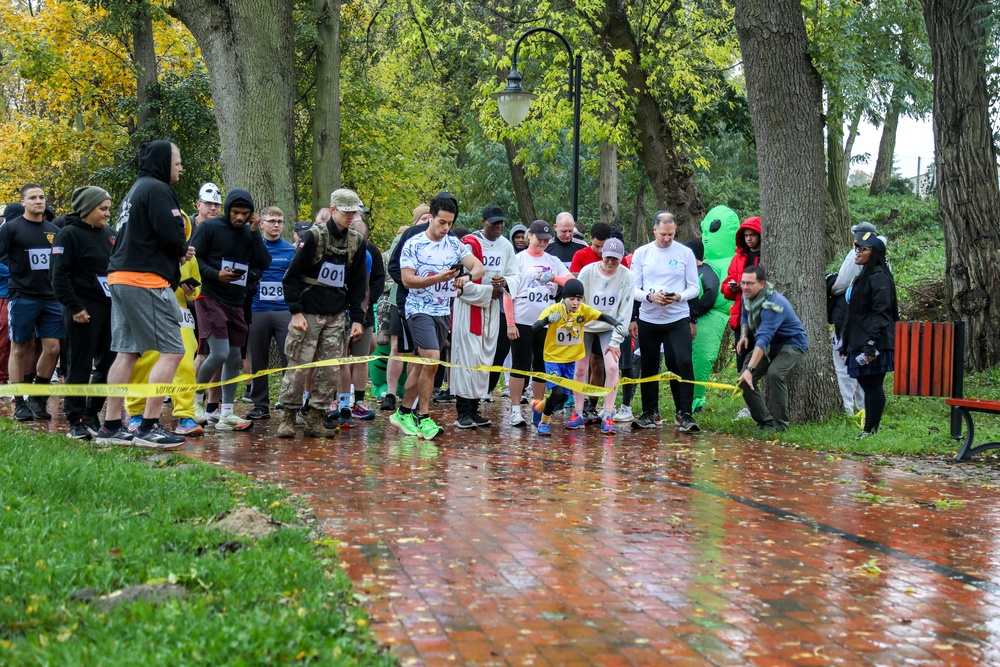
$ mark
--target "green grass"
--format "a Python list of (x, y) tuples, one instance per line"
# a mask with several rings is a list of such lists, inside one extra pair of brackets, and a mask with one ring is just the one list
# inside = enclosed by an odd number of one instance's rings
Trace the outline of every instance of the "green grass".
[[(391, 665), (394, 661), (373, 642), (365, 611), (355, 604), (349, 580), (340, 569), (333, 542), (315, 538), (306, 527), (298, 525), (296, 506), (284, 490), (177, 456), (148, 460), (136, 450), (90, 448), (60, 436), (28, 432), (2, 419), (0, 433), (0, 665), (258, 664), (271, 663)], [(205, 525), (220, 514), (240, 506), (254, 507), (291, 526), (255, 543), (241, 537), (242, 549), (224, 555), (217, 547), (233, 537), (205, 530)], [(121, 605), (109, 612), (70, 598), (75, 591), (89, 586), (104, 595), (122, 587), (162, 580), (176, 581), (191, 591), (189, 597), (157, 605), (142, 602)]]
[[(703, 430), (753, 439), (770, 440), (777, 438), (781, 442), (816, 451), (870, 455), (954, 455), (962, 443), (950, 438), (950, 410), (942, 398), (927, 398), (892, 395), (892, 373), (886, 377), (887, 406), (879, 432), (875, 437), (857, 440), (861, 427), (857, 419), (840, 414), (834, 415), (824, 421), (806, 424), (794, 423), (785, 431), (777, 436), (756, 431), (754, 422), (747, 420), (732, 422), (733, 417), (743, 407), (742, 394), (709, 389), (707, 407), (695, 417)], [(964, 395), (971, 397), (1000, 400), (1000, 369), (991, 369), (985, 372), (966, 375)], [(1000, 440), (1000, 417), (982, 414), (975, 414), (975, 444)], [(672, 415), (674, 410), (667, 383), (661, 383), (661, 415)], [(735, 384), (736, 378), (735, 368), (731, 366), (721, 373), (712, 375), (713, 381)], [(632, 407), (639, 405), (638, 391)], [(993, 452), (977, 455), (977, 461)]]

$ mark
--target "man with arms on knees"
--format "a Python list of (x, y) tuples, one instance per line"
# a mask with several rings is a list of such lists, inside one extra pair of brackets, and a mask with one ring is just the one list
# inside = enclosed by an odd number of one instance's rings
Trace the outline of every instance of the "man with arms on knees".
[[(700, 292), (696, 260), (692, 250), (674, 240), (677, 226), (674, 217), (669, 211), (658, 211), (653, 217), (654, 240), (635, 251), (631, 266), (635, 286), (634, 297), (640, 304), (638, 326), (638, 347), (642, 350), (641, 371), (643, 379), (659, 374), (661, 346), (665, 354), (667, 369), (685, 380), (693, 380), (692, 340), (688, 301), (697, 297)], [(676, 413), (675, 420), (682, 432), (700, 431), (692, 416), (693, 386), (687, 382), (670, 381), (670, 385)], [(632, 424), (632, 428), (656, 428), (654, 414), (658, 411), (659, 382), (650, 381), (641, 384), (642, 414)]]
[[(740, 284), (742, 294), (741, 335), (737, 343), (737, 352), (748, 356), (737, 383), (741, 388), (751, 415), (761, 429), (783, 431), (790, 423), (788, 408), (788, 375), (807, 350), (808, 337), (790, 302), (766, 282), (766, 274), (761, 267), (752, 265), (745, 268)], [(770, 412), (755, 384), (765, 377), (768, 381), (768, 396), (771, 407)]]
[(557, 215), (555, 223), (555, 236), (549, 244), (546, 252), (561, 260), (568, 270), (571, 265), (574, 257), (577, 252), (587, 247), (586, 243), (575, 235), (576, 228), (573, 216), (570, 212), (562, 212)]
[[(0, 229), (0, 258), (9, 266), (9, 333), (12, 344), (9, 362), (9, 379), (12, 384), (28, 380), (36, 384), (49, 384), (54, 369), (59, 357), (60, 339), (65, 337), (61, 305), (56, 299), (49, 277), (49, 270), (53, 239), (60, 229), (45, 219), (46, 199), (44, 189), (34, 183), (21, 187), (21, 204), (24, 210), (20, 217), (8, 220)], [(19, 421), (52, 419), (46, 408), (47, 396), (32, 396), (26, 401), (18, 395), (15, 399), (15, 419)], [(42, 350), (33, 368), (36, 335), (41, 340)]]
[[(180, 329), (181, 315), (174, 291), (180, 280), (180, 265), (193, 257), (195, 249), (187, 244), (179, 199), (171, 187), (179, 178), (182, 168), (179, 148), (167, 141), (154, 141), (141, 145), (138, 158), (139, 177), (123, 200), (119, 215), (116, 245), (110, 260), (108, 281), (112, 300), (112, 351), (119, 353), (108, 373), (108, 384), (127, 383), (139, 355), (155, 349), (161, 355), (149, 373), (149, 384), (170, 383), (185, 351)], [(121, 423), (123, 397), (112, 396), (107, 399), (105, 421), (94, 440), (99, 444), (128, 444), (157, 449), (175, 449), (184, 445), (186, 438), (168, 432), (160, 426), (159, 419), (163, 401), (163, 396), (148, 397), (140, 426), (133, 434)]]
[[(209, 383), (216, 371), (222, 368), (226, 379), (240, 375), (242, 361), (240, 348), (246, 343), (249, 328), (244, 313), (248, 272), (265, 270), (271, 265), (271, 256), (264, 243), (260, 229), (260, 218), (254, 213), (254, 203), (249, 191), (234, 188), (227, 194), (223, 215), (205, 222), (194, 232), (191, 242), (196, 250), (202, 281), (201, 295), (195, 302), (200, 338), (208, 341), (209, 355), (198, 371), (197, 380), (199, 384)], [(215, 427), (219, 431), (246, 430), (252, 426), (252, 421), (241, 418), (233, 412), (236, 383), (223, 385), (220, 418)], [(204, 392), (197, 392), (195, 399), (196, 412), (204, 399)]]
[[(351, 226), (363, 208), (360, 197), (352, 190), (344, 188), (331, 192), (330, 220), (303, 232), (283, 281), (285, 300), (292, 314), (285, 350), (290, 366), (342, 357), (345, 343), (346, 311), (350, 310), (350, 340), (355, 341), (363, 336), (365, 315), (364, 302), (367, 292), (367, 281), (364, 239)], [(310, 400), (318, 409), (310, 409), (305, 416), (306, 424), (305, 437), (322, 437), (336, 431), (325, 427), (325, 410), (336, 396), (340, 375), (338, 366), (323, 366), (316, 369)], [(283, 438), (293, 438), (296, 415), (303, 402), (303, 393), (310, 370), (297, 369), (286, 372), (282, 381), (280, 397), (284, 413), (276, 436)]]
[[(277, 348), (281, 367), (288, 365), (284, 350), (291, 315), (284, 299), (282, 280), (294, 254), (295, 246), (281, 238), (284, 221), (283, 211), (276, 207), (269, 207), (262, 211), (261, 230), (265, 246), (271, 257), (271, 264), (263, 273), (252, 303), (253, 317), (249, 329), (248, 353), (252, 372), (258, 372), (269, 368), (270, 343), (273, 338)], [(253, 378), (251, 385), (251, 399), (255, 407), (245, 416), (251, 420), (270, 419), (270, 405), (267, 375)]]
[[(485, 267), (471, 253), (469, 247), (448, 233), (458, 214), (457, 199), (443, 191), (430, 202), (431, 219), (425, 231), (403, 242), (399, 262), (402, 285), (409, 290), (405, 304), (405, 312), (418, 356), (437, 361), (448, 338), (452, 311), (451, 300), (466, 282), (482, 279)], [(415, 415), (405, 404), (389, 420), (408, 435), (418, 435), (429, 441), (444, 431), (428, 415), (437, 367), (435, 363), (430, 365), (412, 364), (407, 381), (406, 403), (412, 405), (410, 387), (415, 387), (421, 412)]]

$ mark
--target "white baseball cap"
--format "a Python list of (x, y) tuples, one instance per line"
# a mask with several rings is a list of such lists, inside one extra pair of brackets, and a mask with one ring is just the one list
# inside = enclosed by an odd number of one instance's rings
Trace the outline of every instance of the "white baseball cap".
[(199, 200), (208, 203), (223, 204), (222, 200), (221, 189), (216, 184), (209, 182), (205, 182), (202, 186), (199, 192)]

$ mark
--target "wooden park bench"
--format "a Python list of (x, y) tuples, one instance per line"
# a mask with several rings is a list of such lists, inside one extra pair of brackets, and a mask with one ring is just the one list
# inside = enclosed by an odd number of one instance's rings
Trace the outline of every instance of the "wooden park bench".
[(932, 397), (945, 397), (945, 403), (951, 407), (950, 435), (954, 440), (962, 440), (963, 422), (965, 427), (964, 442), (954, 461), (967, 461), (980, 452), (1000, 447), (1000, 442), (991, 442), (973, 446), (974, 434), (973, 412), (1000, 414), (1000, 401), (964, 397), (964, 363), (965, 329), (963, 322), (936, 323), (928, 322), (901, 322), (896, 322), (894, 389), (896, 395)]

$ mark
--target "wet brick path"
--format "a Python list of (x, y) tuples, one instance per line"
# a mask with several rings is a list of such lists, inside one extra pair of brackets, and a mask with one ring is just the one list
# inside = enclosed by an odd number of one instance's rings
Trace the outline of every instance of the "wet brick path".
[[(341, 542), (341, 561), (373, 615), (375, 633), (407, 665), (1000, 665), (999, 489), (947, 480), (835, 457), (703, 434), (681, 437), (670, 427), (604, 438), (594, 427), (569, 433), (558, 426), (550, 439), (505, 426), (463, 432), (453, 427), (433, 445), (414, 438), (400, 438), (383, 416), (328, 441), (275, 439), (275, 418), (244, 434), (211, 434), (187, 446), (186, 454), (285, 486), (313, 506), (324, 532)], [(485, 413), (497, 419), (502, 404), (494, 403)]]

